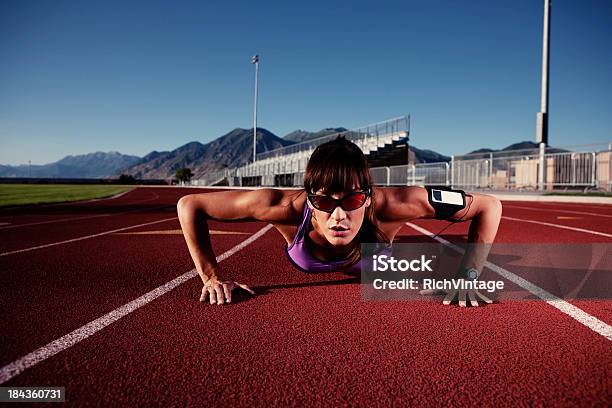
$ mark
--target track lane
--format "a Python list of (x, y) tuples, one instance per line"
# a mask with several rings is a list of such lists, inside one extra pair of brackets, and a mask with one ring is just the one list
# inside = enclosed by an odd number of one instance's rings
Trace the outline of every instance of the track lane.
[(174, 205), (182, 195), (201, 192), (201, 190), (189, 188), (136, 187), (120, 197), (42, 205), (31, 205), (0, 209), (0, 223), (7, 223), (1, 229), (14, 229), (27, 224), (35, 225), (39, 223), (59, 223), (78, 218), (85, 219), (89, 217), (94, 218), (116, 215), (126, 212), (132, 212), (145, 211), (159, 205)]
[[(542, 303), (514, 303), (471, 309), (449, 308), (434, 301), (412, 302), (362, 302), (357, 283), (338, 284), (347, 277), (341, 274), (307, 275), (295, 271), (284, 257), (281, 236), (271, 234), (263, 237), (246, 250), (227, 260), (224, 266), (233, 277), (255, 285), (259, 295), (228, 306), (210, 306), (197, 302), (198, 283), (190, 281), (70, 349), (32, 368), (7, 383), (12, 386), (53, 381), (66, 386), (72, 403), (98, 405), (97, 400), (112, 405), (170, 404), (178, 398), (192, 405), (230, 402), (237, 406), (257, 404), (340, 404), (356, 400), (366, 404), (453, 404), (472, 405), (484, 402), (493, 405), (530, 401), (535, 404), (603, 404), (607, 390), (608, 367), (600, 362), (609, 360), (609, 342)], [(501, 372), (508, 381), (492, 381)], [(290, 389), (293, 398), (289, 402), (286, 391)]]
[[(600, 236), (543, 225), (536, 225), (516, 222), (506, 219), (502, 219), (496, 240), (496, 244), (540, 244), (544, 245), (561, 244), (591, 244), (612, 243), (612, 239)], [(569, 303), (580, 308), (589, 314), (607, 323), (612, 325), (612, 300), (599, 299), (579, 300), (569, 299)], [(467, 241), (469, 222), (453, 224), (439, 236), (453, 243), (461, 243)], [(400, 241), (409, 242), (434, 242), (406, 226), (399, 232)], [(436, 220), (414, 220), (413, 223), (432, 232), (436, 233), (446, 227), (448, 223)], [(542, 273), (550, 274), (550, 268), (543, 268)], [(513, 286), (507, 286), (507, 290), (520, 290)], [(517, 254), (518, 259), (524, 258), (526, 254)], [(584, 271), (576, 269), (576, 273), (583, 275)], [(524, 216), (524, 214), (516, 214), (512, 212), (511, 216)], [(504, 216), (510, 212), (504, 207)], [(571, 259), (568, 259), (568, 265), (572, 264)], [(569, 267), (561, 268), (567, 271)], [(513, 264), (519, 262), (513, 260)], [(557, 264), (563, 263), (559, 260)]]
[(590, 211), (595, 210), (604, 214), (612, 214), (612, 205), (608, 204), (586, 203), (557, 202), (532, 201), (503, 201), (504, 204), (520, 206), (527, 206), (549, 210), (556, 210), (560, 209), (565, 210), (585, 211), (586, 208)]
[[(126, 316), (176, 288), (189, 280), (198, 278), (198, 273), (195, 268), (184, 273), (137, 298), (86, 324), (32, 352), (0, 368), (0, 383), (4, 383), (42, 362), (78, 344)], [(221, 262), (246, 247), (266, 233), (272, 226), (268, 225), (263, 228), (243, 241), (217, 256), (217, 261)]]
[(16, 230), (0, 232), (0, 256), (7, 256), (6, 253), (15, 251), (30, 250), (39, 246), (50, 245), (65, 245), (61, 242), (77, 239), (87, 239), (98, 234), (103, 234), (120, 229), (134, 227), (142, 224), (151, 223), (164, 219), (177, 218), (176, 209), (172, 206), (165, 206), (161, 208), (151, 209), (146, 212), (121, 215), (107, 218), (102, 222), (94, 220), (77, 221), (66, 223), (60, 227), (48, 224), (26, 227)]
[[(448, 308), (433, 302), (402, 303), (386, 302), (379, 307), (361, 302), (355, 284), (338, 284), (347, 279), (343, 274), (304, 275), (295, 271), (284, 257), (280, 235), (270, 232), (270, 236), (235, 260), (222, 265), (233, 277), (258, 286), (262, 296), (221, 309), (197, 303), (198, 281), (191, 281), (94, 336), (12, 380), (9, 385), (62, 383), (67, 385), (71, 402), (97, 405), (95, 397), (105, 398), (104, 405), (108, 404), (109, 386), (113, 393), (109, 401), (122, 405), (176, 401), (177, 391), (195, 406), (211, 400), (222, 401), (224, 389), (232, 389), (231, 401), (238, 403), (283, 401), (283, 391), (291, 387), (300, 402), (354, 401), (357, 397), (370, 402), (386, 401), (439, 404), (439, 383), (463, 393), (448, 395), (448, 401), (476, 404), (498, 394), (497, 403), (526, 399), (542, 403), (601, 403), (609, 373), (600, 363), (610, 360), (603, 345), (566, 321), (567, 317), (538, 302), (529, 305), (519, 302), (471, 310), (473, 320), (458, 308)], [(166, 241), (151, 243), (153, 253), (166, 255), (183, 250), (182, 262), (190, 263), (184, 242), (174, 243), (164, 252)], [(487, 373), (504, 373), (510, 384), (522, 384), (522, 388), (492, 389)], [(514, 243), (523, 231), (501, 222), (500, 236)], [(467, 223), (450, 227), (449, 236), (461, 241), (467, 237)], [(124, 256), (124, 260), (151, 254), (132, 248)], [(98, 256), (118, 251), (113, 246), (101, 245)], [(455, 339), (457, 328), (476, 335)], [(465, 376), (466, 363), (477, 375)], [(437, 221), (421, 220), (425, 224), (446, 225)], [(240, 333), (237, 342), (232, 333)], [(238, 225), (224, 224), (229, 229)], [(372, 373), (364, 379), (363, 372)]]
[(103, 204), (88, 202), (56, 205), (51, 208), (52, 214), (38, 213), (36, 207), (17, 208), (29, 218), (24, 222), (11, 222), (7, 220), (8, 224), (0, 225), (0, 253), (19, 250), (105, 232), (111, 230), (147, 222), (154, 221), (157, 214), (161, 212), (176, 216), (176, 205), (180, 197), (186, 194), (201, 193), (199, 189), (169, 188), (138, 188), (123, 196), (116, 199), (105, 200)]
[[(2, 294), (0, 298), (0, 326), (4, 327), (2, 334), (3, 352), (0, 356), (0, 361), (4, 363), (20, 354), (32, 351), (32, 345), (47, 342), (85, 323), (163, 283), (194, 267), (182, 235), (155, 234), (151, 235), (127, 235), (115, 234), (67, 245), (60, 252), (50, 248), (41, 250), (34, 256), (19, 254), (0, 259)], [(213, 235), (212, 240), (214, 250), (219, 253), (246, 239), (256, 227), (252, 226), (246, 229), (247, 235)], [(144, 231), (165, 229), (170, 230), (181, 229), (177, 220), (140, 229)]]
[(609, 211), (602, 211), (598, 208), (591, 208), (587, 206), (586, 208), (581, 208), (580, 210), (572, 209), (572, 210), (560, 208), (552, 208), (532, 207), (526, 206), (516, 205), (505, 203), (503, 208), (510, 209), (520, 209), (532, 211), (536, 211), (540, 213), (560, 213), (578, 215), (585, 215), (606, 218), (612, 218), (612, 209)]

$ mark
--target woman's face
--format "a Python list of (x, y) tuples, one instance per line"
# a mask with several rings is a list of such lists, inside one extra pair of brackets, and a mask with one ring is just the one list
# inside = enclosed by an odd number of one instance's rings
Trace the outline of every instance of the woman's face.
[[(307, 202), (313, 214), (312, 221), (313, 226), (316, 232), (327, 240), (332, 246), (342, 246), (349, 245), (358, 233), (363, 223), (366, 209), (371, 203), (371, 198), (368, 196), (364, 205), (352, 211), (346, 211), (338, 206), (330, 213), (316, 209), (308, 199)], [(336, 199), (339, 199), (354, 191), (335, 194), (327, 194)], [(321, 195), (326, 195), (326, 192), (319, 190), (314, 194)]]

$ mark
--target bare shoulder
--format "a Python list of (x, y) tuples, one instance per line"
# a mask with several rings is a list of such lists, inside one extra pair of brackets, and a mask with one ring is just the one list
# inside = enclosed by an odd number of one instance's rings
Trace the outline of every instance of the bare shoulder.
[(286, 208), (289, 224), (299, 224), (301, 220), (303, 208), (305, 204), (307, 195), (303, 189), (273, 189), (277, 195), (277, 205), (283, 208)]
[(248, 200), (254, 207), (258, 208), (257, 219), (270, 222), (276, 225), (290, 225), (299, 224), (301, 217), (301, 213), (306, 197), (303, 189), (286, 189), (264, 188), (251, 191)]
[(302, 220), (302, 213), (306, 200), (306, 195), (304, 189), (297, 189), (285, 190), (275, 189), (277, 207), (282, 215), (275, 217), (275, 221), (271, 221), (275, 228), (283, 237), (288, 245), (292, 243), (295, 237), (295, 235)]
[(188, 195), (181, 198), (177, 204), (178, 208), (194, 207), (195, 209), (204, 211), (208, 218), (219, 221), (263, 221), (281, 225), (299, 223), (299, 217), (306, 197), (302, 190), (283, 190), (271, 188), (250, 190), (226, 190)]
[(402, 221), (419, 218), (430, 218), (435, 215), (435, 211), (429, 205), (427, 197), (427, 192), (425, 188), (416, 186), (403, 186), (401, 187), (374, 187), (376, 215), (379, 220), (389, 222)]

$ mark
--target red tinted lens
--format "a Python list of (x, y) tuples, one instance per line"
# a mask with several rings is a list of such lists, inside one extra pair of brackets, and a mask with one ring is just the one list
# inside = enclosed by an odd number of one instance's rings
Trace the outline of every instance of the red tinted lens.
[(347, 211), (355, 210), (361, 207), (365, 203), (367, 196), (365, 193), (360, 192), (349, 195), (342, 200), (342, 208)]
[(335, 200), (328, 196), (323, 196), (315, 195), (310, 197), (313, 206), (319, 210), (327, 212), (332, 212), (335, 208)]

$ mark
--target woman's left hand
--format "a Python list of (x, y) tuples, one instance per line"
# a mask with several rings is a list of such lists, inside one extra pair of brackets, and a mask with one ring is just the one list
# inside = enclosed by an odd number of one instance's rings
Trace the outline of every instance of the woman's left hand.
[(480, 306), (479, 301), (490, 305), (493, 301), (475, 289), (451, 289), (450, 291), (432, 290), (422, 290), (418, 293), (422, 295), (446, 295), (443, 301), (443, 305), (451, 305), (456, 300), (460, 307), (468, 307), (468, 301), (471, 306), (476, 307)]
[(480, 301), (489, 304), (493, 303), (492, 300), (487, 297), (475, 289), (460, 289), (458, 290), (454, 289), (449, 291), (443, 301), (443, 305), (450, 305), (457, 299), (460, 307), (466, 307), (468, 301), (474, 307), (478, 307)]

